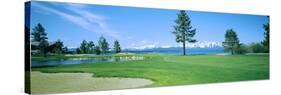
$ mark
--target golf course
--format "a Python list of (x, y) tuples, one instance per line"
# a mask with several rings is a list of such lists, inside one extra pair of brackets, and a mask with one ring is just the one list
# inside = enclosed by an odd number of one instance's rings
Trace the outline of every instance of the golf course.
[(269, 16), (261, 15), (238, 14), (179, 10), (130, 7), (100, 5), (82, 4), (71, 4), (55, 2), (32, 1), (32, 3), (26, 3), (26, 13), (25, 33), (26, 37), (25, 42), (25, 92), (35, 94), (65, 93), (78, 92), (141, 88), (171, 86), (200, 84), (242, 81), (261, 80), (266, 80), (270, 79), (270, 59), (269, 30), (270, 26), (269, 21)]
[[(177, 85), (200, 84), (205, 83), (228, 82), (235, 81), (254, 80), (258, 80), (269, 79), (269, 55), (267, 54), (236, 55), (190, 55), (186, 56), (178, 55), (172, 55), (150, 54), (146, 54), (137, 56), (142, 56), (145, 58), (142, 60), (136, 60), (113, 62), (91, 63), (87, 63), (68, 65), (59, 65), (47, 67), (39, 68), (32, 68), (32, 72), (53, 73), (80, 73), (93, 74), (92, 78), (132, 78), (147, 79), (153, 81), (153, 83), (149, 85), (143, 85), (139, 87), (147, 87), (168, 86)], [(36, 88), (44, 87), (44, 89), (39, 89), (39, 91), (34, 92), (42, 92), (46, 91), (49, 93), (53, 93), (47, 89), (53, 88), (54, 85), (58, 85), (62, 86), (69, 81), (53, 81), (58, 78), (56, 76), (55, 79), (51, 79), (39, 82), (34, 85), (40, 85), (30, 89), (36, 90)], [(41, 77), (34, 74), (34, 77), (31, 77), (31, 80), (42, 80)], [(86, 86), (84, 85), (79, 85), (83, 88), (87, 89), (96, 85), (95, 84)], [(79, 87), (80, 91), (85, 91), (78, 85), (69, 91), (78, 91), (76, 90), (72, 90)], [(100, 81), (99, 84), (108, 84), (108, 81)], [(108, 85), (107, 89), (120, 89), (120, 87), (113, 88)], [(64, 91), (58, 88), (57, 91), (52, 90), (54, 93)], [(82, 80), (77, 80), (76, 82), (82, 81), (86, 83), (92, 83), (88, 80), (89, 82)], [(44, 83), (48, 84), (51, 87), (45, 87)], [(130, 83), (133, 84), (138, 84), (138, 81)], [(90, 89), (93, 90), (107, 90), (105, 89)], [(109, 85), (115, 85), (114, 82)], [(73, 78), (77, 78), (77, 76), (73, 76)], [(65, 79), (73, 79), (69, 77)], [(92, 58), (95, 56), (91, 56)]]

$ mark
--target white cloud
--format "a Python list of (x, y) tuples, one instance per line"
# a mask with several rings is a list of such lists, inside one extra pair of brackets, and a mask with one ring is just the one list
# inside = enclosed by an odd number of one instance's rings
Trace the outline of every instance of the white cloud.
[[(105, 21), (105, 17), (95, 14), (87, 9), (87, 5), (77, 4), (61, 4), (57, 6), (65, 6), (64, 8), (74, 13), (74, 14), (67, 13), (54, 8), (48, 7), (42, 4), (38, 3), (32, 3), (32, 6), (37, 7), (45, 11), (42, 12), (48, 12), (59, 16), (63, 18), (68, 21), (69, 21), (78, 26), (88, 31), (89, 31), (101, 34), (102, 35), (106, 35), (115, 38), (119, 38), (119, 35), (115, 32), (111, 30), (108, 26)], [(98, 27), (101, 30), (97, 30)]]

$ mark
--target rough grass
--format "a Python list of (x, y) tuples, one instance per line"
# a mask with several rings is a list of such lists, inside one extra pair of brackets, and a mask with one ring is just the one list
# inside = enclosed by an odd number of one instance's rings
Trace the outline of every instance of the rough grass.
[(154, 80), (154, 84), (151, 85), (152, 87), (159, 86), (184, 85), (189, 84), (214, 83), (219, 82), (242, 81), (247, 80), (254, 80), (269, 79), (269, 55), (190, 55), (186, 56), (178, 55), (142, 55), (147, 59), (143, 60), (136, 60), (132, 61), (116, 62), (85, 64), (66, 65), (62, 65), (54, 67), (38, 68), (33, 68), (32, 71), (51, 72), (82, 72), (93, 73), (99, 77), (121, 77), (142, 78)]

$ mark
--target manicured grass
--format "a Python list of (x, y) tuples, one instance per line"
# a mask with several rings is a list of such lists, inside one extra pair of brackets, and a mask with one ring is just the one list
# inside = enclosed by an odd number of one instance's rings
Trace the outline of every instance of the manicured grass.
[(93, 73), (99, 77), (125, 77), (152, 79), (155, 83), (151, 85), (152, 87), (157, 86), (177, 85), (192, 84), (207, 83), (226, 82), (233, 81), (254, 80), (269, 79), (269, 55), (189, 55), (185, 56), (179, 55), (150, 55), (140, 55), (145, 57), (145, 60), (136, 60), (132, 61), (100, 63), (87, 64), (65, 65), (61, 65), (54, 67), (36, 68), (32, 68), (33, 71), (52, 72), (82, 72)]

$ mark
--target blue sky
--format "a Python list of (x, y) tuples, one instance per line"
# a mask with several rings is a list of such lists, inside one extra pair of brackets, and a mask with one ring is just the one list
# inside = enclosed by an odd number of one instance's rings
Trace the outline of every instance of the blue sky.
[[(175, 36), (171, 33), (173, 30), (174, 21), (178, 12), (178, 10), (144, 8), (126, 7), (83, 4), (62, 3), (33, 1), (31, 5), (31, 20), (30, 22), (31, 28), (40, 23), (44, 26), (48, 35), (49, 41), (55, 41), (59, 39), (63, 41), (65, 46), (72, 47), (78, 47), (83, 40), (98, 42), (99, 36), (105, 36), (112, 47), (114, 40), (119, 40), (122, 48), (143, 47), (160, 47), (179, 46), (179, 44), (175, 42)], [(198, 41), (221, 42), (224, 40), (224, 36), (226, 29), (233, 28), (237, 33), (241, 43), (259, 42), (263, 40), (263, 24), (268, 23), (268, 18), (265, 16), (251, 15), (237, 14), (215, 13), (207, 12), (187, 11), (187, 13), (190, 17), (192, 21), (192, 26), (197, 29), (195, 37)]]

